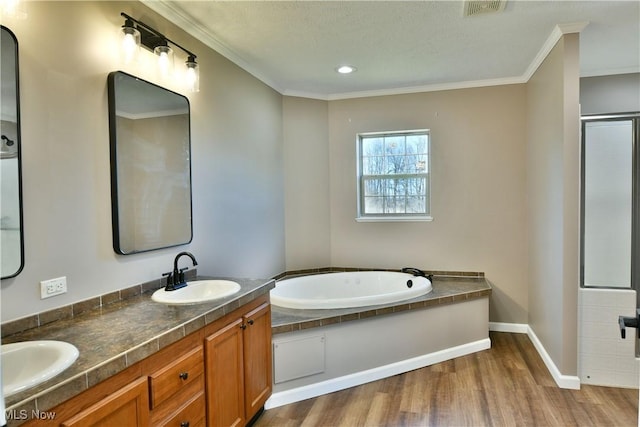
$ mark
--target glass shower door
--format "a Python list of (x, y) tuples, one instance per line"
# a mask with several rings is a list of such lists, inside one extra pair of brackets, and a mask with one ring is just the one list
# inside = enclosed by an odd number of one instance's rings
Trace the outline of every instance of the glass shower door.
[[(638, 387), (639, 366), (635, 356), (639, 351), (637, 327), (639, 320), (640, 249), (640, 113), (582, 117), (582, 203), (581, 300), (580, 369), (581, 381), (587, 384), (632, 387)], [(617, 320), (621, 331), (617, 333), (612, 323)]]
[(584, 122), (583, 167), (583, 287), (632, 288), (633, 207), (634, 124), (632, 119), (596, 119)]

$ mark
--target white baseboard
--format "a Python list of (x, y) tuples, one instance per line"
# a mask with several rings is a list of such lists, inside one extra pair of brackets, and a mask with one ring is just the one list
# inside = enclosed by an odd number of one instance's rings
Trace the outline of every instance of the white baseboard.
[(392, 376), (473, 353), (491, 348), (490, 338), (484, 339), (398, 362), (324, 381), (280, 392), (274, 393), (265, 404), (265, 409), (269, 409), (292, 403), (330, 393), (363, 384)]
[(580, 390), (580, 378), (577, 376), (563, 375), (559, 370), (532, 329), (528, 327), (527, 334), (532, 342), (555, 381), (560, 388)]
[(518, 333), (526, 334), (529, 328), (527, 324), (508, 323), (498, 322), (489, 322), (489, 331), (501, 332)]
[(580, 380), (578, 376), (570, 376), (561, 374), (559, 370), (534, 332), (528, 324), (503, 323), (499, 322), (489, 322), (489, 330), (499, 332), (522, 333), (526, 333), (532, 342), (558, 386), (565, 389), (580, 389)]
[[(288, 390), (274, 393), (265, 404), (265, 409), (273, 408), (330, 393), (413, 370), (490, 348), (491, 344), (490, 339), (486, 339), (405, 360), (380, 367)], [(528, 335), (559, 388), (570, 389), (580, 389), (580, 380), (578, 376), (562, 375), (559, 370), (534, 332), (528, 324), (489, 322), (489, 330), (497, 332), (524, 333)]]

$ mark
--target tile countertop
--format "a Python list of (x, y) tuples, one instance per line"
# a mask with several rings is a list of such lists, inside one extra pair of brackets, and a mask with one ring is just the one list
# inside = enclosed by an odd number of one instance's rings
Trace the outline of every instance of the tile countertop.
[(311, 309), (297, 310), (280, 307), (272, 306), (272, 330), (273, 334), (290, 332), (376, 316), (397, 312), (453, 303), (473, 299), (485, 297), (491, 295), (491, 287), (488, 280), (483, 277), (456, 277), (434, 276), (432, 283), (432, 291), (424, 295), (412, 299), (394, 303), (362, 307), (339, 309)]
[[(7, 409), (37, 408), (42, 411), (52, 407), (128, 367), (174, 342), (216, 320), (266, 293), (275, 286), (275, 281), (267, 279), (241, 279), (231, 278), (242, 286), (238, 293), (222, 299), (194, 305), (168, 305), (151, 301), (152, 291), (85, 312), (75, 317), (58, 321), (2, 338), (3, 344), (21, 341), (42, 339), (66, 341), (76, 346), (79, 351), (79, 356), (75, 363), (64, 372), (40, 385), (4, 398)], [(212, 278), (198, 276), (198, 280)]]

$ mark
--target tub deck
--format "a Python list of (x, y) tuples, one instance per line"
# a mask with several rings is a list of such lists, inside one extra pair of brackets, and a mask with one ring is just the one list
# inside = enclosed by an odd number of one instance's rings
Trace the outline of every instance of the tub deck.
[(276, 306), (272, 306), (272, 334), (278, 334), (297, 331), (350, 321), (368, 318), (410, 310), (413, 310), (465, 301), (489, 296), (491, 292), (491, 287), (488, 281), (483, 277), (456, 277), (434, 276), (432, 282), (433, 290), (427, 294), (416, 298), (388, 304), (339, 309), (290, 309)]
[(272, 325), (274, 356), (274, 393), (265, 405), (267, 409), (325, 394), (384, 378), (490, 348), (488, 320), (490, 285), (483, 275), (469, 277), (455, 277), (435, 276), (432, 282), (433, 290), (425, 295), (396, 303), (343, 309), (291, 309), (272, 306)]

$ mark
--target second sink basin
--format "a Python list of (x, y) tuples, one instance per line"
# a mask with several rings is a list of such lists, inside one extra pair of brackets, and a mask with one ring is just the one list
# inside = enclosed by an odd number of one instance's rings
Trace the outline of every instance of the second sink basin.
[(187, 286), (173, 291), (167, 291), (163, 288), (159, 289), (153, 293), (152, 300), (158, 302), (168, 304), (196, 304), (222, 298), (235, 294), (241, 289), (238, 283), (228, 280), (214, 279), (216, 280), (204, 280), (187, 282)]
[(37, 385), (61, 373), (74, 363), (79, 354), (78, 349), (73, 345), (62, 341), (46, 340), (27, 341), (3, 345), (1, 347), (2, 382), (2, 391), (4, 395), (8, 396)]

